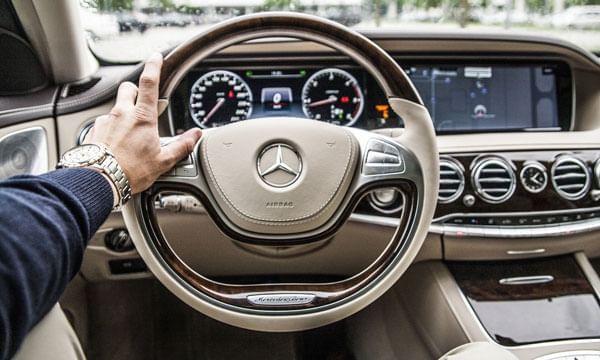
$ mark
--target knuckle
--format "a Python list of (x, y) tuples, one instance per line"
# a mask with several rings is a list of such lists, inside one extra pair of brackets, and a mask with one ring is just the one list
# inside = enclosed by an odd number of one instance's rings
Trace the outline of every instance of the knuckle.
[(121, 106), (117, 106), (119, 105), (115, 106), (110, 110), (109, 115), (116, 118), (123, 117), (126, 112), (126, 110)]
[(171, 168), (175, 165), (175, 160), (173, 156), (170, 152), (168, 152), (164, 154), (164, 156), (159, 157), (158, 161), (158, 165), (161, 170), (167, 170)]
[(158, 81), (156, 77), (149, 74), (142, 74), (142, 75), (140, 78), (140, 86), (145, 87), (153, 87), (157, 85)]
[(155, 113), (147, 107), (145, 106), (136, 106), (135, 111), (135, 117), (137, 120), (146, 121), (151, 120), (155, 115)]

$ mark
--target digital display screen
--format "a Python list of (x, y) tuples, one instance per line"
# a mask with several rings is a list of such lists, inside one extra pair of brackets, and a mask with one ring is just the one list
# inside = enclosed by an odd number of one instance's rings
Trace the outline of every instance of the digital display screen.
[[(368, 72), (356, 66), (332, 64), (328, 66), (284, 66), (280, 68), (243, 66), (225, 68), (195, 69), (190, 72), (171, 101), (177, 112), (173, 126), (175, 133), (180, 133), (193, 126), (205, 128), (222, 126), (234, 122), (266, 117), (296, 117), (328, 122), (336, 125), (357, 127), (368, 130), (404, 127), (403, 121), (391, 108), (381, 87)], [(400, 63), (415, 86), (430, 114), (438, 134), (505, 131), (554, 131), (567, 130), (570, 124), (572, 101), (571, 77), (568, 65), (558, 62), (534, 63), (528, 62), (504, 64), (492, 63), (448, 63), (418, 62), (420, 63)]]
[(556, 68), (552, 66), (457, 66), (448, 65), (434, 66), (407, 66), (405, 70), (420, 94), (433, 119), (437, 133), (506, 130), (560, 130), (557, 93), (556, 88)]

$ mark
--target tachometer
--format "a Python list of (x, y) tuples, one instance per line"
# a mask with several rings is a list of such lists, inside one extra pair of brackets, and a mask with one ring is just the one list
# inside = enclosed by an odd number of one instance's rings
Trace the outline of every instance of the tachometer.
[(353, 125), (362, 113), (364, 106), (364, 96), (356, 79), (350, 74), (343, 70), (335, 68), (327, 68), (314, 73), (305, 83), (302, 90), (302, 107), (305, 115), (310, 118), (317, 120), (326, 121), (335, 124), (347, 126)]
[(190, 112), (193, 119), (196, 124), (203, 128), (215, 127), (238, 121), (245, 120), (249, 118), (252, 112), (252, 93), (246, 82), (239, 76), (233, 72), (222, 70), (215, 70), (207, 73), (200, 77), (193, 85), (191, 89), (190, 100)]

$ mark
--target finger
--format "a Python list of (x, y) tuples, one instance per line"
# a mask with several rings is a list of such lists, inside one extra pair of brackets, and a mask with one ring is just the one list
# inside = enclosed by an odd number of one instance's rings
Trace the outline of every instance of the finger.
[(138, 89), (133, 83), (129, 82), (122, 82), (119, 87), (116, 98), (115, 106), (132, 107), (135, 103), (136, 98), (138, 93)]
[(160, 74), (162, 63), (162, 55), (159, 53), (155, 53), (147, 60), (142, 74), (140, 75), (138, 96), (136, 105), (148, 110), (157, 111), (157, 104), (159, 93), (159, 88)]
[(170, 143), (161, 149), (161, 155), (162, 159), (161, 163), (164, 167), (163, 170), (165, 171), (175, 166), (175, 164), (183, 159), (193, 151), (195, 145), (202, 136), (202, 130), (195, 128), (187, 131), (178, 137), (177, 140)]
[(108, 116), (112, 119), (119, 118), (123, 117), (124, 115), (134, 109), (135, 100), (137, 95), (137, 87), (133, 84), (129, 82), (124, 82), (120, 84), (117, 94), (115, 104), (111, 109)]

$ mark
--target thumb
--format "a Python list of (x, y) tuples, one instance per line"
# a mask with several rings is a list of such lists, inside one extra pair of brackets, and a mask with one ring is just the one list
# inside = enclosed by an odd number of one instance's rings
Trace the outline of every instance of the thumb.
[(175, 166), (175, 164), (183, 159), (193, 151), (195, 145), (202, 136), (202, 131), (197, 128), (188, 130), (176, 138), (178, 139), (161, 148), (161, 155), (162, 159), (161, 164), (165, 165), (165, 171)]

